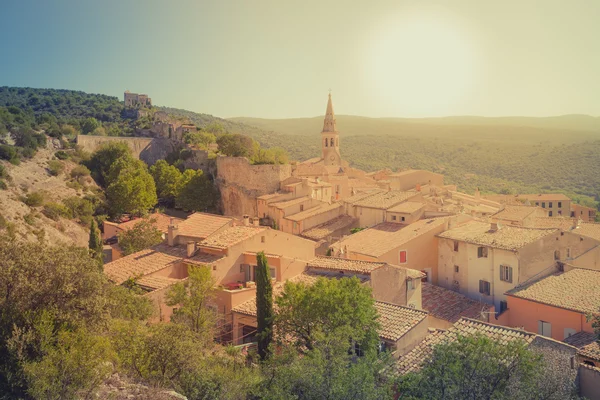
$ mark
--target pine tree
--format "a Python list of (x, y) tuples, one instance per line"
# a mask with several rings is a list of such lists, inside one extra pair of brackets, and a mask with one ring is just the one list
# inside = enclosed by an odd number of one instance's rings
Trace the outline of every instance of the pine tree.
[(263, 360), (267, 357), (269, 346), (272, 340), (273, 332), (273, 290), (271, 282), (270, 271), (264, 251), (257, 254), (256, 286), (257, 320), (258, 354)]
[(98, 260), (102, 263), (103, 244), (101, 239), (99, 233), (95, 219), (92, 219), (90, 228), (89, 245), (90, 253), (93, 258)]

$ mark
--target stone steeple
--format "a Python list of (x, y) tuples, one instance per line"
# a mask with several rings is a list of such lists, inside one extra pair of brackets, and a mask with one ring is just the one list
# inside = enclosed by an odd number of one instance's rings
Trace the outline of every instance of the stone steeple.
[(329, 95), (322, 133), (321, 134), (322, 145), (322, 158), (325, 165), (330, 166), (341, 166), (342, 162), (339, 147), (339, 132), (337, 131), (332, 102), (331, 93)]
[(329, 93), (329, 95), (326, 112), (324, 120), (323, 132), (337, 132), (335, 118), (332, 104), (331, 93)]

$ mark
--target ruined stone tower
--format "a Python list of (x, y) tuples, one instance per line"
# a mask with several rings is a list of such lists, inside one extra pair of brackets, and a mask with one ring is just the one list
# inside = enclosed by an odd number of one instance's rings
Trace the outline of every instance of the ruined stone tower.
[(326, 166), (342, 166), (342, 160), (339, 148), (339, 133), (336, 127), (336, 123), (333, 110), (331, 95), (331, 92), (329, 95), (327, 107), (325, 116), (323, 129), (321, 134), (322, 156), (323, 161)]

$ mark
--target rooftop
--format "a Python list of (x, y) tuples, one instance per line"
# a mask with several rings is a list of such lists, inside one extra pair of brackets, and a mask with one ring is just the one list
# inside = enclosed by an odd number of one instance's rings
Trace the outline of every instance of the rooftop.
[(405, 202), (395, 206), (388, 209), (386, 210), (389, 212), (408, 213), (412, 213), (419, 210), (425, 206), (425, 204), (420, 202), (407, 201)]
[(362, 254), (374, 257), (379, 257), (399, 247), (417, 237), (442, 227), (448, 220), (447, 216), (439, 218), (427, 219), (420, 220), (408, 225), (393, 223), (382, 223), (348, 236), (335, 244), (336, 247), (347, 247), (348, 251)]
[(157, 290), (165, 288), (182, 281), (182, 279), (177, 279), (160, 276), (149, 276), (145, 276), (137, 280), (136, 279), (136, 283), (141, 286), (153, 290)]
[(577, 228), (573, 230), (573, 234), (574, 233), (594, 239), (600, 241), (600, 223), (591, 223), (581, 222)]
[(597, 341), (599, 337), (594, 333), (590, 332), (580, 331), (575, 334), (568, 337), (562, 341), (577, 348), (581, 348)]
[(522, 221), (533, 213), (540, 209), (538, 207), (528, 206), (511, 205), (507, 205), (505, 208), (496, 213), (492, 217), (494, 218), (512, 221)]
[(268, 229), (264, 227), (246, 226), (234, 226), (210, 236), (201, 242), (200, 245), (210, 247), (225, 249), (237, 244), (258, 234)]
[(270, 204), (271, 206), (275, 206), (276, 208), (281, 209), (289, 207), (295, 205), (303, 203), (310, 200), (310, 197), (306, 196), (302, 197), (301, 197), (289, 200), (282, 201), (271, 203)]
[(355, 206), (382, 209), (387, 209), (418, 195), (418, 192), (391, 190), (393, 191), (388, 191), (380, 192), (372, 196), (367, 197), (354, 203)]
[(178, 247), (174, 247), (164, 244), (160, 244), (151, 248), (140, 251), (113, 261), (104, 265), (104, 272), (110, 280), (117, 284), (121, 284), (130, 278), (134, 278), (147, 275), (173, 265), (183, 262), (188, 262), (194, 264), (209, 264), (219, 259), (221, 257), (199, 253), (190, 258), (186, 256), (187, 252), (185, 246)]
[(494, 306), (473, 300), (457, 292), (424, 282), (422, 285), (422, 307), (429, 312), (431, 316), (453, 323), (464, 317), (480, 320), (483, 312), (490, 312)]
[(357, 193), (351, 196), (344, 199), (343, 201), (348, 204), (353, 204), (362, 200), (380, 193), (385, 192), (381, 189), (374, 189), (369, 191), (361, 192)]
[(303, 232), (301, 235), (302, 236), (309, 239), (318, 241), (323, 239), (341, 229), (347, 228), (355, 223), (356, 219), (350, 216), (346, 215), (342, 215), (340, 216), (308, 230)]
[(380, 324), (379, 335), (382, 338), (395, 342), (407, 333), (428, 316), (426, 311), (414, 309), (409, 307), (394, 305), (389, 303), (379, 302), (375, 302), (375, 307), (379, 316), (378, 320)]
[(575, 221), (571, 218), (565, 217), (535, 217), (532, 221), (532, 226), (536, 228), (550, 228), (561, 229), (565, 231), (568, 231), (572, 229)]
[(557, 232), (557, 229), (538, 229), (507, 226), (501, 226), (497, 231), (492, 231), (489, 223), (477, 221), (472, 221), (437, 235), (442, 238), (456, 240), (478, 245), (493, 247), (506, 250), (514, 251), (526, 245), (534, 242), (550, 234)]
[(296, 221), (301, 221), (308, 218), (342, 207), (340, 203), (333, 203), (331, 204), (326, 204), (316, 207), (285, 217), (285, 219)]
[(598, 361), (600, 361), (600, 343), (597, 341), (594, 342), (589, 344), (579, 349), (578, 354), (584, 357), (585, 357)]
[(133, 219), (129, 221), (119, 224), (118, 228), (122, 230), (129, 230), (136, 226), (139, 223), (143, 221), (151, 221), (154, 226), (160, 231), (164, 233), (168, 233), (168, 227), (173, 219), (175, 223), (179, 223), (184, 220), (177, 218), (172, 217), (168, 215), (161, 213), (153, 213), (144, 218)]
[(482, 322), (466, 318), (462, 318), (447, 330), (437, 330), (428, 335), (420, 344), (404, 356), (400, 357), (396, 364), (398, 372), (402, 374), (419, 370), (422, 365), (431, 355), (435, 346), (442, 343), (454, 342), (458, 336), (471, 336), (477, 334), (481, 334), (490, 338), (502, 344), (515, 340), (522, 340), (529, 345), (535, 339), (536, 335), (519, 329), (505, 327)]
[(227, 225), (232, 223), (232, 218), (212, 214), (196, 212), (192, 214), (185, 220), (179, 223), (178, 224), (178, 235), (193, 237), (201, 239), (206, 238), (215, 232)]
[(565, 195), (563, 194), (558, 193), (556, 194), (521, 194), (517, 196), (520, 198), (525, 199), (530, 201), (570, 201), (571, 199)]
[(548, 305), (582, 313), (597, 313), (600, 308), (600, 271), (575, 268), (567, 272), (563, 272), (548, 276), (521, 287), (510, 290), (507, 294), (516, 297), (529, 300)]
[(333, 270), (336, 271), (344, 271), (362, 274), (369, 274), (374, 270), (386, 265), (384, 262), (375, 262), (355, 260), (351, 260), (343, 258), (319, 256), (311, 260), (307, 263), (307, 267), (313, 268)]

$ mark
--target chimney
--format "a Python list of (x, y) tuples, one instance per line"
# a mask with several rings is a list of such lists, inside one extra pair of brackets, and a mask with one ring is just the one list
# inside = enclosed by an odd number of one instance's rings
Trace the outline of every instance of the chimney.
[(497, 222), (492, 222), (490, 225), (490, 231), (492, 232), (496, 232), (501, 229), (501, 225)]
[(187, 243), (186, 250), (186, 254), (188, 258), (193, 256), (196, 250), (196, 244), (194, 241), (190, 241), (188, 242)]
[(175, 246), (176, 239), (178, 235), (178, 227), (175, 223), (174, 218), (171, 218), (170, 223), (168, 227), (167, 241), (169, 246)]
[(252, 222), (255, 227), (259, 227), (260, 225), (260, 219), (258, 217), (254, 217)]
[(245, 226), (249, 226), (249, 215), (243, 215), (243, 225)]
[(421, 185), (419, 184), (416, 185), (416, 190), (417, 192), (421, 192)]

